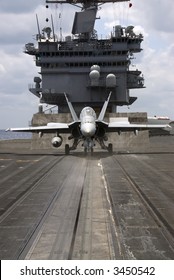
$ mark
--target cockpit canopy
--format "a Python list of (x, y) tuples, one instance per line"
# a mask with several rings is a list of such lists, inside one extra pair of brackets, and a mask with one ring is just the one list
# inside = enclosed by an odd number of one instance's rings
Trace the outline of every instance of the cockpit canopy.
[(95, 120), (96, 118), (96, 114), (94, 110), (90, 107), (87, 107), (83, 108), (83, 109), (80, 115), (80, 119), (86, 116), (92, 116)]

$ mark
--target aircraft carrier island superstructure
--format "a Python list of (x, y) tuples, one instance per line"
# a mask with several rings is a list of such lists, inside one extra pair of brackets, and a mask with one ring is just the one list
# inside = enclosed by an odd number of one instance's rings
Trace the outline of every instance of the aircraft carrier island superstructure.
[(114, 26), (109, 39), (99, 39), (96, 31), (94, 28), (97, 12), (100, 5), (110, 2), (125, 2), (130, 0), (99, 0), (95, 1), (91, 0), (66, 0), (46, 0), (46, 8), (49, 8), (49, 4), (55, 3), (68, 4), (74, 5), (81, 9), (75, 15), (71, 35), (59, 38), (56, 36), (54, 28), (53, 17), (45, 20), (51, 24), (41, 31), (37, 17), (38, 29), (37, 37), (38, 47), (31, 43), (25, 44), (25, 53), (35, 56), (36, 66), (41, 67), (41, 77), (34, 77), (35, 86), (30, 87), (30, 91), (39, 98), (41, 103), (45, 103), (59, 106), (59, 112), (69, 112), (64, 95), (65, 91), (73, 104), (78, 113), (84, 105), (92, 106), (96, 109), (100, 109), (109, 92), (112, 91), (112, 95), (108, 110), (110, 112), (116, 112), (116, 106), (131, 105), (138, 97), (130, 97), (130, 89), (139, 88), (144, 88), (144, 80), (140, 70), (129, 70), (134, 53), (141, 53), (141, 42), (144, 40), (142, 34), (137, 35), (134, 33), (133, 26), (123, 27), (120, 25)]
[[(5, 260), (21, 259), (30, 260), (105, 260), (99, 264), (101, 268), (106, 260), (174, 260), (174, 151), (174, 144), (173, 137), (151, 137), (148, 144), (144, 143), (144, 131), (140, 131), (141, 137), (133, 132), (115, 133), (111, 142), (117, 144), (117, 152), (109, 153), (96, 149), (95, 153), (85, 156), (79, 149), (70, 154), (66, 154), (60, 149), (56, 150), (49, 149), (48, 143), (40, 143), (47, 134), (45, 132), (42, 138), (32, 139), (33, 151), (30, 150), (31, 140), (16, 140), (0, 141), (0, 259)], [(29, 90), (38, 97), (41, 102), (58, 105), (60, 114), (48, 114), (41, 112), (34, 115), (32, 121), (34, 126), (58, 120), (69, 122), (71, 117), (66, 106), (66, 96), (71, 100), (77, 111), (87, 104), (99, 110), (107, 96), (108, 92), (112, 92), (108, 115), (110, 119), (120, 114), (115, 112), (116, 106), (129, 105), (137, 99), (129, 96), (130, 89), (143, 87), (143, 79), (140, 71), (130, 71), (129, 66), (132, 54), (141, 50), (142, 35), (135, 35), (132, 27), (115, 26), (110, 39), (98, 39), (94, 27), (98, 5), (112, 1), (83, 1), (77, 0), (62, 1), (45, 1), (48, 3), (66, 3), (82, 5), (82, 11), (76, 13), (71, 36), (67, 37), (65, 41), (56, 38), (52, 17), (50, 27), (45, 27), (41, 33), (38, 21), (38, 48), (30, 43), (26, 45), (25, 52), (36, 57), (36, 66), (41, 67), (41, 77), (34, 77), (35, 86)], [(147, 113), (132, 113), (132, 124), (138, 117), (138, 121), (147, 120)], [(150, 275), (146, 270), (154, 267), (146, 267), (143, 273)], [(127, 135), (124, 142), (123, 134)], [(44, 144), (47, 150), (43, 150)]]

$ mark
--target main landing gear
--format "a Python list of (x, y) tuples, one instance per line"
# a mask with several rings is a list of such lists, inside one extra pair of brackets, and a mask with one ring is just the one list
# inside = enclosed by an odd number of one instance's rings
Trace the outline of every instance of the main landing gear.
[(103, 138), (98, 138), (97, 140), (100, 145), (102, 149), (106, 150), (110, 153), (108, 154), (112, 154), (113, 152), (113, 145), (114, 144), (110, 143), (107, 145), (109, 146), (105, 145)]
[(71, 150), (75, 150), (77, 147), (80, 141), (81, 140), (79, 140), (75, 138), (72, 146), (70, 148), (69, 144), (65, 144), (65, 154), (68, 155), (69, 155), (70, 151)]
[(68, 144), (65, 144), (65, 154), (68, 155), (69, 155), (70, 151), (70, 148)]
[[(70, 151), (70, 150), (74, 150), (76, 149), (79, 142), (77, 140), (76, 138), (71, 148), (69, 145), (70, 144), (65, 144), (65, 154), (68, 155), (69, 155)], [(99, 143), (102, 149), (106, 150), (110, 153), (108, 154), (112, 154), (113, 152), (113, 144), (111, 143), (109, 143), (107, 147), (104, 143), (104, 141), (99, 141)], [(87, 154), (87, 153), (91, 153), (92, 156), (93, 152), (93, 147), (87, 146), (85, 146), (84, 149), (84, 153)]]

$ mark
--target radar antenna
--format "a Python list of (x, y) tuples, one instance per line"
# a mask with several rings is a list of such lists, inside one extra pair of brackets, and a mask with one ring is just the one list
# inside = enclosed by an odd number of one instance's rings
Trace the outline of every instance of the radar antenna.
[[(72, 34), (80, 36), (80, 38), (87, 41), (88, 40), (93, 37), (94, 31), (94, 25), (95, 23), (98, 6), (107, 3), (112, 2), (126, 2), (131, 0), (46, 0), (47, 5), (48, 4), (55, 4), (59, 3), (64, 4), (69, 4), (77, 6), (82, 9), (81, 10), (81, 12), (76, 12), (72, 29)], [(81, 7), (79, 5), (77, 4), (81, 4)]]

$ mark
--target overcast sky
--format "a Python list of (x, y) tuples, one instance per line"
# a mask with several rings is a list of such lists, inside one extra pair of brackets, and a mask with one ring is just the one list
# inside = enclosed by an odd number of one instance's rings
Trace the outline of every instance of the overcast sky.
[[(148, 112), (149, 116), (157, 115), (164, 116), (168, 116), (174, 120), (174, 76), (174, 27), (174, 4), (173, 0), (131, 0), (132, 6), (130, 9), (128, 2), (122, 3), (103, 5), (98, 14), (102, 20), (97, 20), (95, 28), (97, 29), (99, 38), (109, 35), (112, 30), (113, 25), (121, 24), (124, 25), (134, 25), (136, 32), (142, 32), (144, 36), (144, 41), (142, 45), (143, 53), (136, 55), (136, 59), (132, 63), (131, 69), (137, 69), (141, 70), (145, 78), (146, 89), (136, 90), (131, 90), (131, 96), (138, 96), (138, 101), (128, 109), (127, 107), (117, 109), (120, 111), (131, 111)], [(55, 19), (57, 16), (56, 27), (59, 36), (59, 27), (61, 25), (64, 36), (70, 34), (73, 20), (74, 7), (67, 5), (57, 5), (57, 9), (45, 9), (45, 0), (35, 0), (29, 1), (17, 0), (13, 1), (9, 0), (0, 0), (0, 17), (1, 21), (0, 28), (0, 128), (27, 126), (32, 117), (33, 113), (37, 112), (38, 104), (38, 99), (28, 91), (28, 85), (33, 83), (33, 77), (38, 76), (39, 68), (35, 66), (34, 58), (23, 53), (24, 45), (29, 42), (36, 43), (33, 36), (37, 33), (36, 14), (38, 15), (41, 27), (45, 27), (46, 23), (45, 20), (52, 13)], [(61, 12), (61, 18), (58, 17)], [(69, 19), (67, 22), (67, 14)]]

